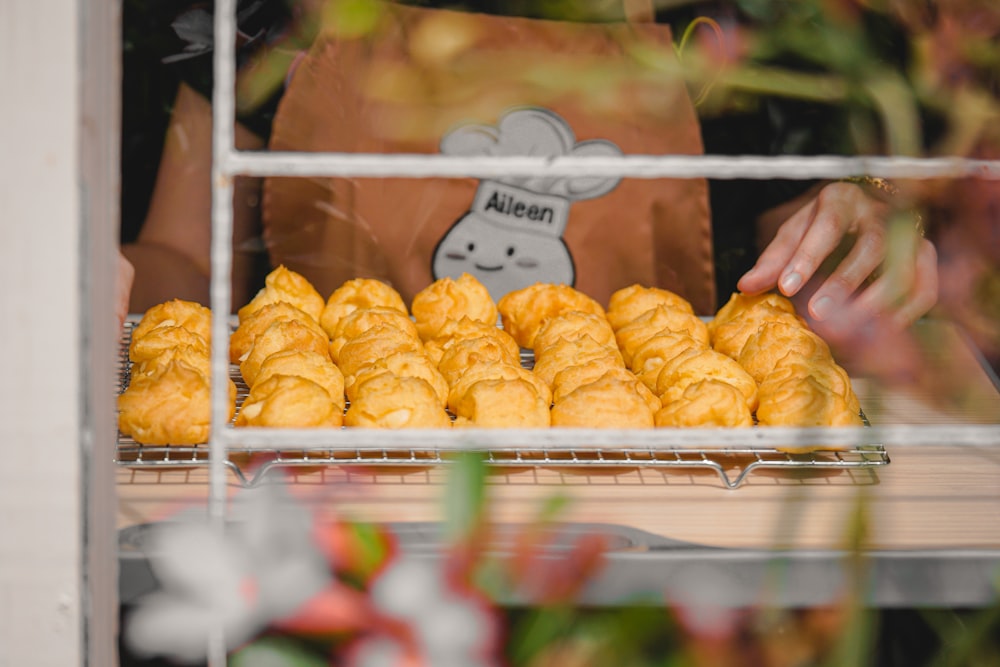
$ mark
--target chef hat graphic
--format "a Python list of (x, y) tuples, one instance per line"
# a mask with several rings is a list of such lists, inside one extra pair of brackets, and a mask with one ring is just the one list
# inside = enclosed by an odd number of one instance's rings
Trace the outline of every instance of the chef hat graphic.
[[(522, 176), (513, 175), (481, 180), (472, 207), (472, 213), (482, 215), (495, 224), (518, 227), (527, 231), (561, 237), (566, 225), (570, 202), (599, 197), (613, 190), (620, 181), (620, 177), (594, 176)], [(440, 147), (442, 154), (458, 156), (539, 156), (543, 157), (582, 156), (619, 156), (623, 153), (613, 142), (598, 139), (578, 142), (568, 123), (556, 113), (542, 108), (519, 108), (506, 113), (495, 126), (466, 124), (443, 136)], [(515, 206), (522, 207), (526, 215), (509, 215)], [(538, 224), (543, 217), (545, 224)]]

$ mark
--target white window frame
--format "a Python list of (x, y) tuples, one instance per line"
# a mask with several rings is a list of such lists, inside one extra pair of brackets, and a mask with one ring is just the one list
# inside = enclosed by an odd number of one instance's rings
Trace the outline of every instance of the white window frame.
[(113, 0), (4, 0), (0, 5), (0, 120), (0, 226), (0, 281), (4, 285), (0, 347), (5, 353), (5, 377), (0, 387), (0, 665), (117, 665), (117, 569), (114, 396), (118, 335), (114, 312), (115, 263), (119, 222), (120, 5)]

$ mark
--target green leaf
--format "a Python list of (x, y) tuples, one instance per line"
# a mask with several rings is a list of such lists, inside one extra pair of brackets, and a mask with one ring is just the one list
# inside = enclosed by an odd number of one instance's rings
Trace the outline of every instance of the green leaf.
[(363, 36), (373, 31), (379, 19), (381, 11), (380, 4), (374, 0), (344, 0), (340, 2), (325, 3), (322, 22), (325, 28), (335, 33), (341, 37), (354, 38)]
[(481, 453), (473, 452), (463, 452), (456, 456), (450, 467), (444, 498), (445, 505), (444, 509), (446, 536), (453, 541), (458, 541), (471, 535), (484, 514), (486, 467)]

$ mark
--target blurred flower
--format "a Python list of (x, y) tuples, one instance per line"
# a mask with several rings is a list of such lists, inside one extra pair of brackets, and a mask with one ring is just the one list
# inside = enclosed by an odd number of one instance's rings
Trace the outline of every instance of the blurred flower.
[(498, 664), (496, 657), (499, 622), (493, 611), (477, 593), (450, 581), (439, 560), (412, 556), (401, 556), (392, 562), (374, 581), (370, 592), (372, 605), (381, 617), (381, 622), (376, 622), (375, 631), (353, 646), (348, 656), (350, 664), (366, 667), (370, 665), (426, 665), (459, 667)]
[(233, 499), (232, 521), (223, 532), (209, 522), (203, 512), (180, 517), (177, 521), (162, 524), (153, 531), (149, 547), (152, 568), (161, 588), (147, 596), (127, 621), (125, 639), (138, 655), (167, 655), (179, 661), (192, 662), (205, 659), (211, 631), (220, 628), (230, 649), (248, 640), (275, 619), (286, 618), (332, 582), (328, 566), (312, 539), (312, 517), (304, 508), (289, 501), (283, 484), (271, 484), (243, 491)]

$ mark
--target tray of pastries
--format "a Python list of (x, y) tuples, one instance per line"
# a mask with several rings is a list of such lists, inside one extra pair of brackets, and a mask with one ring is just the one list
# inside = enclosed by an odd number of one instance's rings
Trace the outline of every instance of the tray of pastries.
[[(564, 465), (709, 467), (716, 470), (728, 486), (736, 486), (755, 468), (806, 467), (865, 467), (889, 463), (883, 448), (875, 444), (826, 450), (812, 446), (747, 447), (677, 447), (679, 433), (704, 433), (783, 426), (863, 426), (867, 423), (847, 372), (836, 362), (829, 347), (781, 294), (734, 295), (711, 317), (698, 316), (685, 298), (660, 288), (635, 284), (616, 291), (605, 306), (571, 286), (537, 283), (495, 300), (473, 275), (438, 279), (416, 294), (408, 305), (393, 287), (374, 279), (351, 279), (325, 298), (302, 276), (282, 266), (268, 274), (264, 287), (232, 317), (229, 336), (228, 427), (240, 434), (262, 427), (279, 431), (273, 442), (264, 448), (272, 456), (253, 478), (246, 475), (232, 446), (228, 466), (248, 485), (271, 466), (379, 464), (423, 466), (445, 462), (454, 446), (482, 449), (488, 462), (506, 466)], [(131, 466), (183, 466), (207, 464), (211, 422), (211, 311), (200, 304), (174, 299), (129, 318), (122, 336), (118, 398), (118, 463)], [(323, 429), (337, 432), (336, 440), (321, 447), (281, 441), (281, 429)], [(735, 455), (749, 458), (733, 476), (718, 459)], [(413, 440), (413, 433), (432, 433), (434, 438)]]

